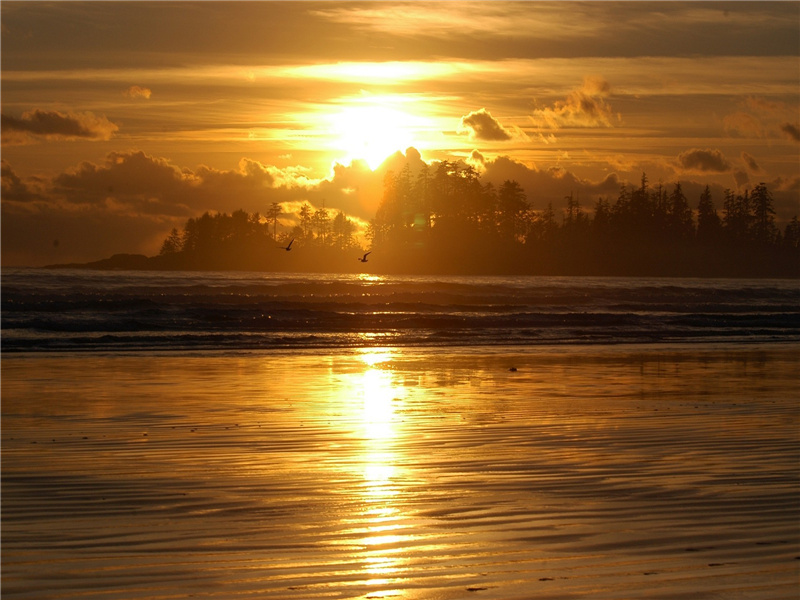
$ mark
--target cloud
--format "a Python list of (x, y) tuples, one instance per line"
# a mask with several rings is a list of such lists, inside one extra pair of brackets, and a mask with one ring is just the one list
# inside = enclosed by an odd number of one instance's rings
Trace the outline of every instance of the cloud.
[[(363, 231), (381, 202), (386, 172), (399, 173), (408, 165), (414, 178), (422, 167), (436, 168), (436, 164), (423, 162), (419, 152), (412, 148), (391, 155), (379, 169), (372, 171), (363, 161), (335, 165), (329, 177), (319, 180), (309, 179), (303, 166), (280, 168), (243, 157), (235, 168), (223, 170), (202, 165), (192, 168), (181, 167), (168, 160), (139, 151), (112, 152), (100, 163), (84, 162), (47, 179), (20, 176), (5, 159), (2, 163), (2, 244), (4, 264), (47, 264), (57, 262), (84, 262), (122, 253), (156, 254), (164, 238), (173, 227), (181, 229), (189, 218), (198, 216), (207, 211), (231, 213), (237, 209), (264, 214), (274, 202), (280, 205), (283, 212), (278, 226), (285, 232), (298, 222), (297, 213), (305, 203), (316, 209), (326, 206), (332, 216), (341, 211)], [(542, 170), (504, 156), (491, 159), (475, 150), (464, 161), (478, 168), (482, 182), (500, 186), (506, 180), (518, 180), (535, 210), (543, 210), (550, 202), (557, 211), (564, 205), (564, 198), (573, 193), (588, 211), (600, 196), (614, 201), (623, 182), (615, 172), (598, 181), (584, 179), (562, 168)], [(786, 191), (775, 190), (776, 209), (783, 217), (797, 212), (797, 181), (782, 183)], [(682, 154), (685, 164), (728, 163), (718, 151), (694, 149)], [(690, 187), (683, 185), (688, 197)], [(697, 197), (703, 187), (698, 185)]]
[(493, 160), (485, 162), (485, 170), (482, 175), (482, 182), (491, 182), (497, 187), (507, 180), (515, 180), (523, 187), (533, 208), (542, 211), (550, 202), (555, 209), (564, 205), (564, 198), (572, 193), (576, 195), (583, 206), (590, 207), (598, 197), (615, 197), (619, 190), (621, 183), (615, 173), (610, 174), (600, 181), (592, 181), (581, 178), (566, 170), (559, 168), (540, 170), (530, 167), (507, 156), (500, 156)]
[(723, 118), (723, 126), (726, 133), (739, 136), (760, 138), (785, 136), (795, 141), (800, 141), (800, 128), (789, 120), (796, 117), (797, 109), (784, 102), (749, 96), (739, 104), (746, 110), (733, 113)]
[(95, 140), (108, 140), (120, 128), (103, 116), (99, 117), (90, 112), (82, 113), (67, 113), (35, 109), (25, 113), (19, 118), (3, 114), (0, 118), (4, 143), (17, 144), (28, 143), (31, 139), (68, 140), (82, 139)]
[(720, 150), (702, 149), (695, 149), (685, 151), (677, 156), (677, 165), (684, 170), (690, 171), (701, 172), (723, 173), (731, 170), (731, 164)]
[[(779, 177), (774, 180), (773, 184), (779, 192), (800, 192), (800, 175), (796, 175), (785, 178)], [(800, 205), (797, 204), (797, 200), (795, 200), (795, 211), (800, 208)], [(796, 211), (795, 215), (799, 216)]]
[(766, 116), (773, 116), (778, 117), (787, 114), (792, 114), (797, 110), (786, 103), (781, 101), (775, 101), (753, 96), (749, 96), (744, 101), (744, 105), (751, 110), (759, 114)]
[(741, 157), (747, 168), (750, 172), (755, 173), (759, 173), (763, 171), (760, 166), (755, 159), (755, 158), (746, 152), (741, 152)]
[(565, 100), (556, 102), (552, 108), (538, 109), (533, 112), (532, 119), (540, 126), (546, 126), (553, 129), (557, 129), (561, 127), (612, 127), (613, 110), (605, 100), (610, 94), (610, 84), (600, 77), (586, 77), (581, 88), (576, 89), (569, 93)]
[(512, 139), (512, 135), (483, 107), (479, 110), (470, 112), (468, 115), (462, 117), (460, 123), (459, 132), (465, 131), (469, 133), (469, 137), (473, 140), (494, 141), (506, 141)]
[(479, 150), (474, 149), (466, 160), (466, 164), (470, 165), (479, 172), (483, 172), (485, 168), (486, 163), (486, 159), (484, 155), (478, 151)]
[(136, 85), (132, 85), (123, 92), (123, 95), (130, 98), (135, 98), (150, 99), (152, 92), (149, 88), (143, 87)]
[[(347, 165), (336, 164), (329, 178), (320, 180), (309, 179), (307, 168), (295, 166), (282, 169), (243, 157), (235, 169), (221, 170), (202, 165), (192, 169), (179, 167), (166, 159), (149, 155), (141, 151), (111, 152), (101, 164), (87, 161), (44, 180), (20, 178), (5, 159), (2, 165), (2, 240), (4, 264), (44, 264), (56, 262), (82, 262), (130, 252), (152, 255), (157, 253), (164, 238), (173, 227), (181, 229), (188, 218), (207, 212), (231, 212), (241, 209), (249, 213), (259, 212), (263, 215), (274, 202), (283, 208), (282, 225), (288, 226), (299, 221), (294, 213), (306, 202), (316, 209), (325, 206), (332, 216), (341, 211), (364, 231), (381, 201), (385, 173), (389, 170), (399, 172), (407, 163), (415, 173), (424, 163), (418, 151), (410, 147), (405, 154), (398, 152), (375, 171), (359, 160)], [(58, 256), (53, 255), (53, 238), (59, 238)]]
[[(191, 201), (195, 178), (193, 173), (181, 170), (164, 159), (152, 157), (140, 151), (114, 152), (107, 155), (105, 163), (100, 165), (85, 161), (76, 168), (57, 175), (52, 180), (51, 194), (60, 199), (74, 204), (113, 205), (120, 211), (125, 207), (133, 211), (156, 212), (173, 215), (187, 213), (186, 207)], [(177, 206), (183, 207), (176, 211)]]
[(764, 127), (760, 119), (751, 114), (739, 111), (723, 117), (723, 127), (726, 133), (730, 135), (736, 135), (744, 137), (755, 137), (759, 138), (764, 137)]
[(4, 158), (0, 162), (0, 192), (4, 202), (11, 201), (26, 202), (36, 198), (36, 196), (25, 182), (20, 179), (13, 170), (10, 164)]
[(781, 131), (794, 141), (800, 142), (800, 127), (791, 123), (786, 122), (780, 126)]
[(733, 176), (738, 188), (744, 188), (749, 184), (750, 180), (749, 175), (744, 171), (738, 169), (734, 171)]

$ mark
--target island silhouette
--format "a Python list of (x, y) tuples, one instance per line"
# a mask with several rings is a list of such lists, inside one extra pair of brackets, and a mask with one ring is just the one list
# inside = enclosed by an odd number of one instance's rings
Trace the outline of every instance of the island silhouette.
[[(243, 270), (352, 273), (365, 270), (368, 256), (370, 272), (390, 274), (428, 274), (758, 277), (800, 277), (800, 224), (796, 215), (781, 229), (776, 225), (772, 194), (764, 182), (742, 193), (725, 190), (720, 212), (708, 186), (694, 203), (684, 193), (680, 184), (650, 186), (644, 173), (639, 187), (622, 186), (614, 202), (600, 196), (589, 211), (572, 195), (565, 198), (566, 206), (558, 216), (551, 203), (536, 211), (518, 182), (509, 179), (498, 187), (482, 183), (476, 170), (443, 160), (434, 171), (424, 169), (414, 178), (409, 169), (387, 175), (382, 199), (367, 233), (368, 249), (356, 242), (354, 225), (342, 212), (331, 218), (327, 210), (304, 205), (298, 224), (289, 231), (278, 232), (279, 207), (271, 207), (268, 217), (239, 210), (232, 213), (208, 213), (188, 219), (181, 232), (174, 228), (163, 242), (159, 255), (120, 254), (91, 263), (48, 265), (52, 268), (191, 270)], [(275, 246), (288, 252), (274, 253)]]

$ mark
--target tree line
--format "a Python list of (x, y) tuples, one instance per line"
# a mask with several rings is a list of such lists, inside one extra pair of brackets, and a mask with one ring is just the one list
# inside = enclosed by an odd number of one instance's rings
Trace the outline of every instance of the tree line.
[[(763, 182), (739, 194), (726, 189), (719, 210), (708, 185), (694, 203), (685, 194), (680, 183), (651, 185), (643, 173), (639, 187), (622, 186), (614, 201), (600, 196), (588, 211), (573, 193), (565, 198), (565, 207), (556, 211), (550, 203), (536, 210), (518, 181), (506, 180), (499, 187), (481, 181), (480, 174), (472, 167), (444, 160), (434, 168), (423, 167), (415, 176), (409, 167), (386, 174), (382, 198), (367, 231), (372, 268), (382, 272), (433, 273), (737, 276), (800, 276), (800, 225), (796, 216), (781, 230), (776, 226), (773, 196)], [(174, 228), (162, 245), (158, 259), (165, 268), (308, 269), (354, 271), (353, 257), (364, 251), (356, 239), (356, 226), (345, 214), (304, 204), (299, 212), (299, 222), (289, 231), (279, 231), (280, 206), (274, 202), (265, 215), (243, 212), (208, 214), (189, 219), (181, 232)], [(274, 251), (292, 240), (294, 252), (290, 261)]]
[(643, 173), (639, 187), (622, 186), (615, 201), (600, 196), (588, 212), (573, 193), (565, 198), (565, 208), (556, 211), (550, 203), (537, 211), (518, 182), (506, 179), (500, 187), (481, 182), (480, 175), (474, 168), (443, 160), (434, 170), (423, 169), (414, 177), (408, 168), (396, 174), (391, 172), (385, 177), (383, 198), (368, 232), (374, 252), (410, 257), (422, 250), (425, 263), (439, 270), (520, 273), (654, 275), (800, 275), (800, 223), (795, 215), (782, 232), (776, 225), (773, 196), (764, 182), (742, 193), (725, 190), (720, 212), (707, 185), (695, 204), (688, 199), (679, 182), (668, 188), (660, 183), (653, 187)]
[[(174, 228), (162, 243), (158, 259), (164, 265), (180, 268), (224, 269), (229, 268), (258, 270), (263, 269), (279, 268), (287, 262), (279, 263), (280, 254), (274, 251), (284, 247), (293, 239), (293, 248), (303, 248), (307, 251), (306, 255), (324, 255), (329, 257), (323, 263), (330, 263), (332, 258), (351, 257), (360, 252), (361, 248), (356, 240), (356, 226), (343, 212), (333, 214), (326, 208), (314, 209), (306, 202), (299, 211), (299, 223), (288, 232), (278, 230), (278, 222), (283, 210), (274, 202), (265, 215), (237, 210), (231, 214), (207, 212), (197, 218), (189, 218), (182, 230)], [(299, 266), (296, 260), (291, 265)]]

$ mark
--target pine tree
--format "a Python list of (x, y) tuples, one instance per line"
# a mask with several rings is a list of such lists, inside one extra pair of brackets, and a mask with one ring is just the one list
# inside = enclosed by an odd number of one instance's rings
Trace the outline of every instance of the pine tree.
[(182, 250), (182, 240), (181, 236), (176, 228), (173, 228), (168, 236), (162, 244), (159, 255), (173, 254)]
[(498, 211), (498, 227), (502, 238), (510, 240), (520, 240), (525, 234), (525, 216), (530, 207), (527, 201), (525, 192), (517, 181), (505, 180), (498, 191), (497, 203)]
[(760, 183), (754, 189), (750, 198), (750, 205), (752, 208), (752, 224), (751, 229), (752, 239), (758, 244), (763, 246), (772, 244), (775, 240), (777, 235), (777, 230), (774, 223), (774, 219), (775, 211), (773, 205), (773, 199), (771, 194), (764, 183)]
[(794, 250), (800, 250), (800, 223), (797, 216), (794, 216), (786, 226), (783, 238), (783, 243), (784, 247)]
[(696, 235), (697, 239), (703, 242), (713, 242), (718, 240), (721, 226), (721, 222), (714, 205), (710, 189), (708, 184), (701, 195), (698, 205), (698, 218)]
[(670, 194), (668, 206), (669, 227), (672, 237), (680, 239), (690, 239), (694, 234), (693, 216), (692, 211), (685, 196), (682, 191), (681, 183), (676, 183), (673, 192)]

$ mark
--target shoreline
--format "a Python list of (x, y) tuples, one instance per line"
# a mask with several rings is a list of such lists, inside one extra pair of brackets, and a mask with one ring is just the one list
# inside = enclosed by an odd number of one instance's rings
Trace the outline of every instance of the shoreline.
[(495, 599), (588, 597), (604, 599), (745, 596), (762, 600), (793, 599), (800, 570), (799, 490), (800, 422), (796, 401), (800, 346), (785, 344), (780, 347), (652, 347), (562, 348), (557, 352), (383, 348), (337, 351), (163, 354), (29, 355), (2, 364), (3, 592), (8, 598), (87, 597), (139, 599), (260, 597), (279, 598), (478, 597)]
[(11, 359), (25, 357), (112, 357), (116, 356), (165, 357), (200, 357), (295, 355), (356, 355), (364, 351), (375, 351), (389, 349), (398, 350), (408, 354), (442, 353), (459, 355), (482, 354), (511, 354), (561, 357), (588, 354), (617, 355), (635, 353), (711, 353), (723, 351), (741, 352), (764, 351), (783, 351), (800, 353), (800, 341), (788, 340), (766, 341), (761, 339), (749, 340), (745, 338), (736, 340), (702, 339), (684, 341), (652, 342), (614, 342), (598, 341), (554, 343), (550, 342), (510, 344), (506, 343), (460, 344), (394, 344), (377, 341), (370, 344), (356, 344), (337, 346), (326, 344), (303, 346), (286, 346), (263, 347), (247, 346), (223, 348), (199, 348), (194, 346), (150, 349), (134, 348), (91, 348), (83, 349), (71, 347), (66, 349), (3, 350), (0, 357)]

